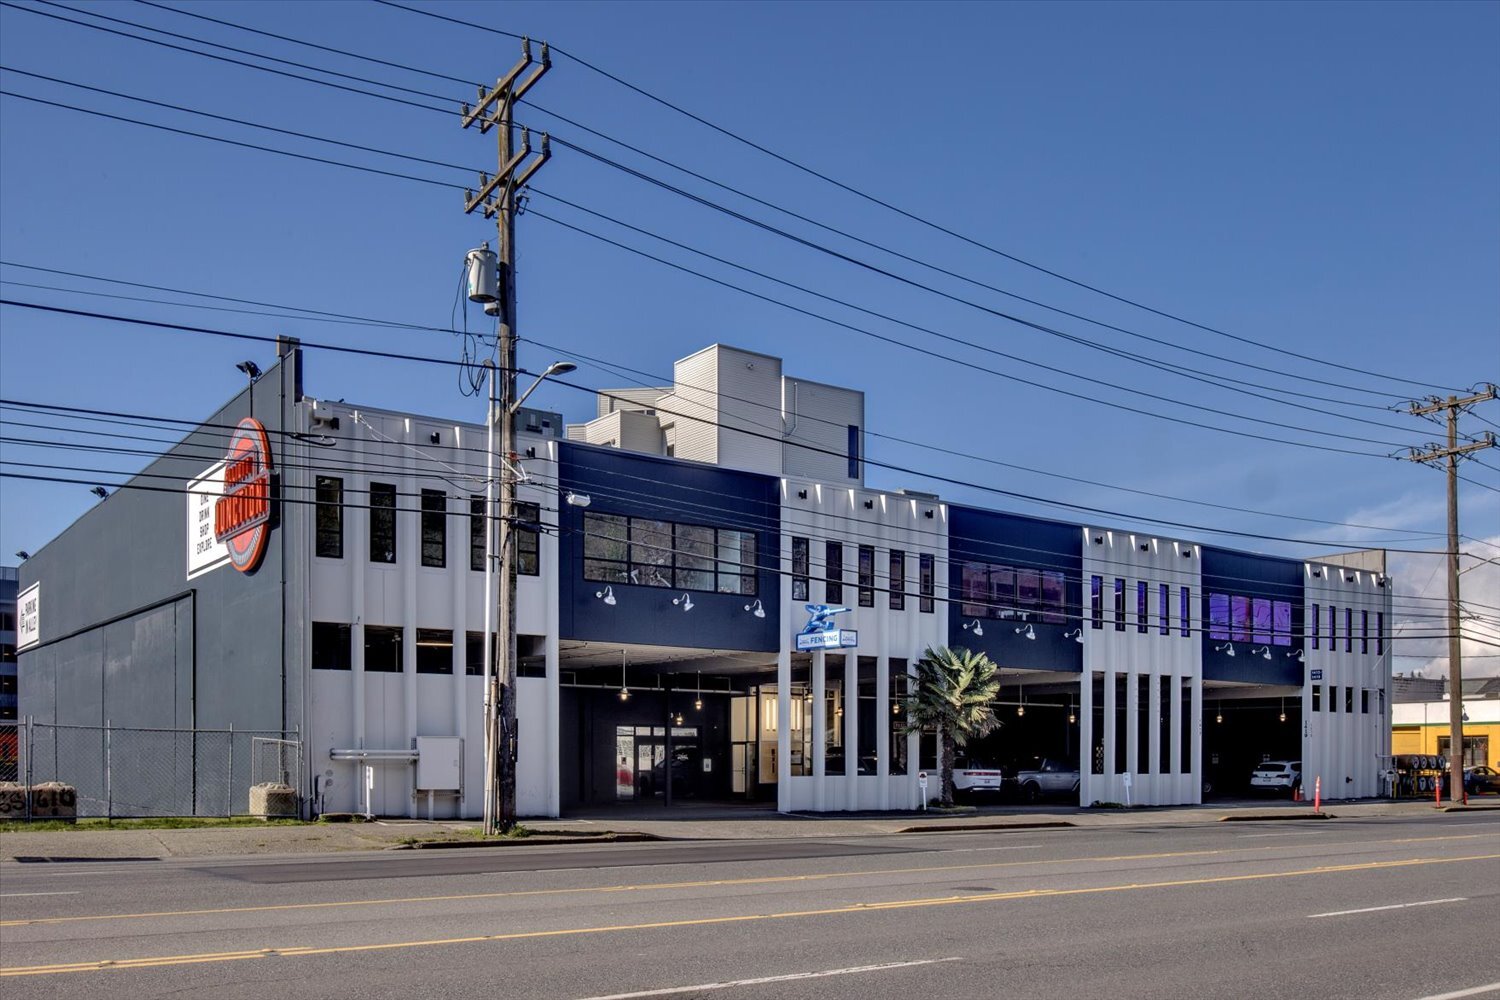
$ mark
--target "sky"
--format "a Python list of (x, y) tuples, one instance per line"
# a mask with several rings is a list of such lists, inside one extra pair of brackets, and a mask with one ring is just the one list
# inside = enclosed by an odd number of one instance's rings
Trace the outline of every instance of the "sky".
[[(518, 224), (520, 363), (535, 370), (567, 357), (585, 389), (669, 381), (672, 361), (715, 341), (784, 357), (786, 372), (866, 392), (869, 459), (915, 472), (869, 467), (867, 483), (1029, 514), (1136, 526), (1239, 548), (1307, 557), (1343, 546), (1384, 545), (1408, 607), (1444, 595), (1442, 473), (1392, 456), (1439, 438), (1442, 428), (1401, 412), (1404, 401), (1500, 380), (1500, 4), (852, 4), (432, 3), (421, 6), (469, 27), (372, 3), (6, 3), (0, 10), (0, 89), (66, 106), (0, 96), (0, 275), (4, 299), (456, 360), (461, 343), (450, 333), (206, 310), (231, 304), (99, 282), (107, 278), (450, 330), (463, 253), (494, 235), (492, 224), (463, 212), (459, 187), (495, 165), (493, 138), (461, 129), (452, 109), (514, 64), (520, 43), (484, 27), (549, 41), (561, 50), (516, 119), (557, 138)], [(237, 360), (271, 361), (270, 347), (0, 306), (0, 397), (186, 420), (205, 417), (243, 384)], [(308, 351), (309, 394), (477, 422), (483, 404), (460, 393), (454, 368)], [(1500, 619), (1500, 537), (1500, 448), (1463, 465), (1464, 600)], [(39, 549), (95, 501), (86, 486), (0, 478), (0, 553)], [(0, 473), (29, 473), (48, 463), (87, 470), (52, 474), (118, 483), (146, 457), (21, 444), (74, 440), (79, 424), (50, 419), (61, 430), (3, 427)], [(369, 80), (349, 80), (218, 48), (216, 54), (340, 84), (340, 90), (98, 31), (150, 34), (121, 20)], [(77, 107), (441, 182), (375, 175), (79, 113)], [(415, 162), (174, 111), (27, 75), (34, 74), (434, 162)], [(797, 243), (645, 182), (580, 152), (579, 146), (803, 238)], [(1499, 673), (1500, 625), (1475, 622), (1466, 673)], [(581, 422), (594, 412), (584, 390), (547, 384), (531, 400)], [(752, 297), (564, 227), (576, 226), (783, 303)], [(1409, 642), (1395, 669), (1441, 671), (1441, 644)], [(192, 13), (385, 61), (377, 64), (187, 16)], [(591, 65), (774, 153), (755, 149), (589, 69)], [(1483, 404), (1460, 427), (1475, 436), (1500, 425), (1500, 403)], [(656, 235), (757, 271), (756, 276), (657, 240)], [(1108, 511), (1092, 516), (994, 491)], [(783, 209), (877, 245), (861, 244), (775, 210)], [(679, 166), (759, 199), (771, 208), (678, 171)]]

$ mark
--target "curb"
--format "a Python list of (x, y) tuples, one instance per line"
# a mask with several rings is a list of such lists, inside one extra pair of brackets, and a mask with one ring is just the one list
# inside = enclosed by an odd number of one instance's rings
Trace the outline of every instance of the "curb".
[(464, 840), (429, 840), (410, 843), (389, 845), (383, 850), (414, 850), (457, 849), (487, 847), (554, 846), (605, 843), (655, 842), (670, 839), (643, 832), (621, 832), (561, 837), (542, 834), (521, 838), (512, 838)]
[(1221, 816), (1218, 822), (1238, 822), (1294, 821), (1317, 820), (1325, 820), (1337, 818), (1334, 814), (1323, 812), (1295, 812), (1293, 813), (1261, 815), (1243, 814), (1232, 814)]
[(896, 830), (896, 834), (987, 831), (1027, 830), (1051, 828), (1072, 828), (1078, 825), (1069, 821), (1040, 821), (1021, 823), (994, 823), (990, 824), (972, 823), (909, 827)]
[(1442, 808), (1441, 811), (1446, 813), (1463, 812), (1500, 812), (1500, 804), (1494, 805), (1449, 805)]

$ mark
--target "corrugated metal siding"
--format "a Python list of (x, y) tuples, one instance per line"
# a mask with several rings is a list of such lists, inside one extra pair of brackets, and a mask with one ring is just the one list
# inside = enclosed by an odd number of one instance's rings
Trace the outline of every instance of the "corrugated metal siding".
[(674, 366), (675, 389), (671, 394), (660, 401), (658, 412), (663, 424), (674, 424), (676, 432), (674, 457), (694, 461), (713, 463), (719, 462), (718, 421), (718, 369), (716, 348), (710, 348), (677, 362)]

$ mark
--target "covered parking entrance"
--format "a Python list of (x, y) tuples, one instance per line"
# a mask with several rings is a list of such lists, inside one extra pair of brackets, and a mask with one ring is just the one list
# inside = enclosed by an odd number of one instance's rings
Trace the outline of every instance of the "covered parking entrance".
[(710, 804), (776, 802), (776, 666), (773, 654), (634, 644), (565, 641), (560, 647), (559, 781), (561, 810), (635, 809)]
[(1225, 681), (1204, 681), (1202, 730), (1203, 735), (1204, 799), (1242, 798), (1256, 794), (1250, 786), (1250, 777), (1256, 766), (1265, 761), (1300, 761), (1302, 757), (1303, 731), (1302, 688), (1293, 686), (1257, 685)]
[(1077, 804), (1080, 760), (1080, 708), (1079, 673), (1001, 668), (1001, 689), (993, 704), (999, 726), (991, 735), (971, 743), (960, 755), (963, 762), (971, 766), (1001, 770), (1005, 779), (1000, 800)]

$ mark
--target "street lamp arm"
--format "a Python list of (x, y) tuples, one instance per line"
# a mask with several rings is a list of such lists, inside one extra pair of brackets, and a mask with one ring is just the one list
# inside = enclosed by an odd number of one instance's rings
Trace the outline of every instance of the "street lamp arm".
[(554, 362), (542, 373), (510, 407), (509, 412), (511, 416), (518, 412), (528, 397), (548, 378), (554, 375), (566, 374), (576, 369), (576, 365), (569, 362)]

